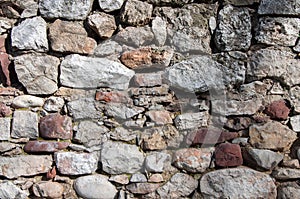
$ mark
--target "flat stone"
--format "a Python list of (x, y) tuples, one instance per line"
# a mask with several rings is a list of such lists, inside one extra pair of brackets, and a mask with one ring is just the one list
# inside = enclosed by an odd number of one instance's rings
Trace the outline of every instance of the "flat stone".
[(270, 116), (271, 120), (272, 119), (286, 120), (287, 119), (290, 112), (290, 108), (287, 106), (285, 101), (283, 100), (278, 100), (280, 101), (275, 101), (268, 105), (265, 110), (265, 113)]
[(129, 96), (127, 92), (121, 91), (97, 91), (95, 97), (96, 100), (99, 101), (111, 103), (117, 103), (132, 104), (132, 100)]
[(22, 190), (16, 185), (12, 182), (8, 181), (3, 181), (1, 182), (0, 183), (0, 198), (13, 198), (26, 199), (28, 194), (23, 190)]
[(144, 88), (136, 88), (132, 87), (128, 89), (130, 95), (133, 96), (139, 96), (144, 95), (157, 96), (168, 95), (169, 93), (169, 86), (165, 84), (162, 84), (162, 85), (158, 87)]
[(200, 188), (202, 195), (204, 199), (213, 199), (230, 197), (243, 199), (250, 198), (276, 198), (277, 193), (275, 184), (273, 179), (268, 175), (251, 169), (245, 168), (235, 168), (233, 169), (225, 169), (209, 172), (203, 176), (200, 180)]
[(7, 53), (1, 52), (0, 53), (0, 64), (2, 72), (3, 77), (1, 78), (4, 80), (2, 80), (5, 85), (9, 86), (11, 85), (10, 76), (9, 66), (11, 62), (10, 63), (9, 55)]
[(219, 12), (217, 28), (216, 29), (214, 41), (218, 49), (223, 51), (242, 50), (246, 50), (250, 47), (251, 43), (252, 34), (251, 33), (251, 17), (248, 8), (236, 8), (230, 5), (227, 5)]
[(256, 148), (263, 149), (268, 149), (281, 151), (285, 151), (289, 150), (294, 141), (297, 139), (297, 133), (296, 133), (280, 123), (275, 121), (270, 121), (265, 124), (261, 125), (253, 124), (255, 125), (250, 126), (249, 131), (250, 141), (249, 139), (250, 144)]
[(292, 127), (293, 131), (298, 132), (300, 132), (300, 115), (295, 115), (297, 116), (292, 116), (290, 119), (290, 123)]
[(26, 143), (23, 149), (26, 153), (41, 153), (46, 152), (50, 153), (59, 151), (60, 150), (66, 149), (70, 144), (69, 142), (61, 142), (43, 141), (30, 141)]
[(155, 37), (155, 43), (159, 46), (163, 46), (165, 44), (167, 37), (167, 25), (166, 21), (165, 21), (160, 17), (156, 16), (152, 21), (152, 31)]
[(144, 108), (140, 107), (132, 106), (121, 103), (108, 103), (105, 108), (106, 114), (108, 116), (116, 118), (114, 119), (118, 119), (125, 120), (131, 118), (143, 112), (144, 112)]
[(0, 103), (0, 117), (7, 117), (11, 115), (12, 113), (11, 109), (10, 108), (10, 107), (5, 104), (1, 102)]
[(128, 25), (135, 26), (141, 26), (149, 23), (151, 19), (153, 8), (154, 7), (150, 4), (146, 2), (142, 2), (137, 0), (130, 0), (126, 1), (121, 12), (120, 21)]
[(243, 159), (240, 146), (237, 144), (226, 143), (222, 143), (216, 147), (215, 152), (215, 157), (216, 165), (223, 167), (228, 167), (239, 166), (243, 164)]
[(30, 95), (20, 95), (22, 96), (18, 96), (13, 99), (12, 106), (16, 108), (24, 108), (35, 107), (39, 107), (43, 106), (44, 102), (44, 99), (42, 98)]
[(133, 79), (134, 84), (140, 87), (149, 87), (161, 85), (163, 84), (162, 81), (162, 73), (136, 73)]
[(46, 181), (42, 181), (38, 183), (33, 185), (33, 191), (34, 195), (38, 197), (51, 198), (58, 198), (62, 197), (64, 190), (64, 186), (57, 182)]
[(116, 55), (117, 59), (115, 60), (118, 60), (119, 56), (123, 50), (122, 46), (117, 42), (110, 39), (111, 40), (106, 40), (102, 42), (96, 47), (94, 51), (94, 55), (97, 57), (106, 57), (110, 56), (115, 57)]
[(300, 178), (300, 169), (285, 168), (279, 167), (275, 169), (274, 169), (272, 173), (272, 177), (273, 177), (277, 180), (295, 180), (299, 178)]
[[(191, 3), (194, 1), (192, 0), (148, 0), (146, 1), (157, 6), (172, 6), (170, 5), (177, 6), (181, 6), (186, 4)], [(204, 1), (210, 3), (210, 0), (209, 0)]]
[(11, 137), (16, 138), (28, 138), (37, 139), (38, 135), (38, 117), (37, 113), (34, 113), (30, 111), (19, 110), (15, 110), (17, 111), (14, 111), (12, 125)]
[(144, 114), (150, 118), (150, 121), (154, 122), (157, 125), (161, 125), (172, 124), (173, 122), (172, 118), (171, 117), (170, 112), (164, 110), (160, 111), (152, 110), (147, 112)]
[(140, 182), (142, 183), (133, 183), (126, 186), (126, 189), (130, 191), (131, 193), (138, 194), (147, 194), (153, 192), (158, 188), (160, 187), (160, 184), (156, 183)]
[(82, 97), (84, 98), (79, 98), (78, 100), (74, 100), (70, 102), (67, 103), (67, 107), (70, 114), (75, 121), (77, 121), (83, 119), (98, 119), (103, 117), (101, 112), (98, 110), (96, 108), (95, 100), (92, 98), (88, 98)]
[(243, 157), (245, 164), (246, 164), (254, 168), (254, 169), (265, 170), (273, 170), (283, 159), (283, 155), (279, 153), (274, 152), (270, 150), (264, 150), (252, 148), (250, 148), (246, 147), (248, 148), (243, 148), (242, 153), (243, 151)]
[(119, 184), (125, 185), (129, 183), (129, 179), (127, 174), (121, 174), (123, 175), (119, 175), (111, 176), (109, 179), (109, 181), (115, 182)]
[(278, 193), (277, 197), (278, 199), (282, 199), (297, 198), (299, 196), (300, 192), (300, 187), (298, 183), (294, 182), (284, 182), (278, 186)]
[(25, 86), (28, 93), (33, 95), (52, 94), (58, 89), (58, 79), (57, 81), (58, 75), (58, 67), (60, 63), (59, 59), (56, 57), (44, 54), (24, 54), (14, 58), (15, 70), (17, 74), (19, 81)]
[(122, 6), (124, 2), (124, 0), (98, 0), (100, 8), (106, 12), (110, 12), (121, 9)]
[(132, 183), (147, 182), (147, 179), (145, 175), (141, 173), (135, 173), (131, 176), (130, 181)]
[[(255, 39), (260, 43), (271, 45), (290, 46), (294, 46), (299, 36), (298, 31), (300, 27), (300, 19), (296, 18), (271, 17), (261, 17), (259, 20), (258, 29), (256, 33)], [(285, 9), (281, 9), (279, 10), (283, 10)]]
[(284, 168), (285, 167), (296, 169), (300, 168), (299, 160), (297, 159), (290, 159), (286, 160), (284, 158), (281, 164)]
[(180, 149), (176, 151), (173, 155), (173, 158), (172, 163), (178, 168), (185, 171), (193, 173), (201, 173), (205, 171), (210, 166), (214, 149), (215, 148), (202, 148), (198, 149), (194, 148), (188, 148), (186, 149)]
[(59, 112), (61, 110), (65, 103), (63, 98), (59, 97), (51, 96), (50, 97), (46, 99), (44, 104), (43, 107), (46, 111), (51, 112)]
[(0, 171), (0, 175), (10, 179), (16, 178), (22, 176), (33, 176), (38, 174), (47, 173), (47, 171), (52, 168), (51, 167), (53, 162), (52, 157), (51, 155), (19, 155), (21, 156), (7, 157), (0, 157), (0, 167), (2, 168)]
[(12, 43), (12, 47), (17, 49), (20, 50), (33, 50), (39, 52), (44, 52), (48, 51), (47, 28), (47, 24), (45, 20), (41, 17), (36, 17), (32, 18), (26, 19), (17, 26), (13, 27), (12, 30), (11, 37)]
[(133, 173), (134, 173), (140, 170), (142, 166), (144, 161), (144, 157), (142, 152), (140, 152), (138, 147), (134, 145), (126, 144), (119, 142), (112, 142), (108, 141), (103, 144), (101, 152), (101, 157), (102, 169), (107, 173), (112, 174)]
[(116, 127), (115, 129), (110, 132), (110, 138), (114, 140), (121, 141), (128, 141), (126, 142), (134, 140), (137, 138), (137, 133), (133, 131), (131, 131), (125, 128), (121, 127)]
[(10, 135), (11, 123), (11, 119), (9, 118), (0, 118), (0, 139), (1, 141), (8, 140), (10, 139)]
[(258, 14), (263, 15), (292, 15), (299, 16), (300, 12), (300, 6), (298, 1), (296, 0), (278, 1), (272, 0), (270, 1), (266, 0), (262, 0), (259, 6), (258, 10)]
[(148, 182), (156, 183), (163, 182), (164, 182), (164, 178), (163, 178), (162, 174), (155, 173), (157, 174), (152, 174), (149, 178)]
[(174, 120), (175, 125), (178, 130), (185, 130), (192, 129), (196, 129), (200, 127), (204, 127), (208, 125), (208, 122), (209, 116), (208, 112), (198, 112), (196, 113), (185, 113), (177, 116)]
[(117, 28), (114, 16), (112, 15), (107, 14), (99, 12), (100, 13), (95, 13), (89, 16), (88, 17), (88, 24), (102, 39), (106, 39), (111, 37)]
[[(65, 86), (77, 88), (86, 88), (109, 87), (119, 89), (124, 89), (128, 88), (129, 83), (130, 79), (134, 76), (134, 72), (118, 62), (114, 62), (104, 58), (94, 58), (82, 56), (75, 54), (69, 55), (62, 61), (61, 66), (61, 71), (60, 80), (62, 85)], [(114, 81), (110, 80), (114, 79)]]
[(5, 152), (10, 151), (20, 146), (18, 145), (13, 143), (7, 142), (1, 142), (0, 145), (0, 151), (1, 153)]
[(187, 174), (181, 173), (176, 173), (176, 174), (172, 176), (170, 180), (165, 184), (159, 188), (158, 187), (157, 192), (161, 199), (162, 198), (183, 198), (189, 196), (198, 186), (198, 181), (196, 180), (191, 176)]
[(39, 10), (41, 14), (43, 17), (52, 19), (55, 18), (62, 18), (70, 20), (82, 20), (86, 19), (87, 15), (88, 15), (92, 8), (93, 0), (88, 0), (78, 1), (74, 0), (68, 1), (70, 0), (59, 0), (55, 2), (54, 2), (50, 0), (43, 0), (39, 1)]
[(97, 153), (86, 153), (66, 152), (56, 152), (54, 155), (54, 159), (58, 170), (61, 174), (68, 175), (75, 175), (90, 174), (96, 171), (98, 167), (98, 158), (99, 160)]
[(58, 113), (54, 113), (47, 115), (40, 119), (40, 125), (39, 123), (40, 133), (41, 137), (45, 138), (66, 139), (71, 139), (73, 135), (72, 128), (72, 119), (69, 117), (65, 115), (61, 115)]
[(93, 175), (83, 176), (76, 179), (74, 183), (74, 188), (79, 196), (85, 198), (90, 198), (109, 199), (114, 199), (117, 193), (115, 186), (108, 181), (108, 177), (103, 175), (97, 174)]

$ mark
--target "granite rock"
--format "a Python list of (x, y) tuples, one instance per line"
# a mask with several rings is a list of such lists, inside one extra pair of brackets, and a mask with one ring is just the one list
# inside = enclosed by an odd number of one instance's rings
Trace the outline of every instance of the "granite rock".
[(58, 198), (62, 197), (64, 190), (64, 186), (57, 182), (45, 181), (41, 181), (41, 182), (34, 184), (32, 189), (35, 196), (45, 198)]
[(9, 118), (0, 118), (0, 139), (1, 141), (8, 140), (10, 139), (10, 135), (12, 134), (10, 134), (11, 124), (11, 119)]
[(51, 112), (59, 112), (62, 108), (63, 107), (65, 102), (63, 98), (59, 97), (51, 96), (50, 97), (46, 99), (44, 105), (43, 103), (43, 107), (46, 111)]
[(300, 178), (300, 170), (298, 169), (288, 168), (278, 167), (274, 169), (272, 173), (272, 177), (273, 177), (277, 180), (294, 180)]
[(152, 31), (155, 37), (155, 44), (159, 46), (163, 46), (165, 43), (167, 39), (167, 25), (166, 21), (165, 21), (160, 17), (156, 16), (152, 21)]
[(0, 183), (0, 198), (13, 198), (26, 199), (28, 195), (25, 191), (21, 189), (17, 186), (11, 182), (9, 181), (3, 181), (1, 182)]
[(160, 184), (156, 183), (141, 182), (139, 183), (133, 183), (126, 186), (126, 189), (130, 191), (131, 193), (138, 194), (145, 194), (153, 192), (158, 188), (160, 187)]
[(259, 6), (258, 10), (258, 14), (263, 15), (290, 15), (298, 16), (300, 13), (300, 5), (298, 1), (296, 0), (277, 1), (275, 0), (262, 0)]
[(298, 115), (290, 117), (290, 123), (293, 131), (298, 132), (300, 132), (300, 116)]
[(300, 193), (300, 187), (298, 183), (294, 182), (287, 182), (280, 184), (278, 187), (278, 193), (277, 197), (278, 199), (282, 199), (297, 198)]
[(89, 16), (88, 17), (88, 24), (102, 39), (106, 39), (111, 37), (117, 28), (114, 16), (112, 15), (107, 14), (99, 12), (100, 13), (95, 13)]
[(96, 109), (96, 104), (94, 99), (92, 98), (88, 98), (84, 97), (76, 100), (71, 101), (67, 103), (67, 108), (70, 114), (75, 121), (77, 121), (83, 119), (98, 119), (103, 117), (102, 114), (102, 112)]
[(110, 12), (121, 9), (122, 6), (124, 2), (124, 0), (98, 0), (100, 8), (106, 12)]
[(145, 167), (148, 172), (158, 172), (160, 173), (164, 171), (164, 169), (170, 165), (171, 165), (171, 155), (168, 154), (163, 152), (154, 152), (152, 153), (147, 155), (145, 159)]
[(11, 137), (16, 138), (28, 138), (37, 139), (39, 131), (38, 130), (38, 117), (37, 113), (34, 113), (30, 111), (21, 110), (18, 110), (14, 111), (12, 124)]
[(170, 112), (163, 110), (159, 111), (161, 110), (152, 110), (145, 113), (145, 115), (149, 117), (151, 122), (153, 122), (157, 125), (161, 125), (172, 124), (173, 122), (172, 118), (171, 117)]
[(174, 120), (175, 125), (178, 130), (185, 130), (192, 129), (196, 129), (200, 127), (206, 127), (208, 124), (209, 117), (208, 112), (198, 112), (196, 113), (184, 113), (180, 115), (177, 116)]

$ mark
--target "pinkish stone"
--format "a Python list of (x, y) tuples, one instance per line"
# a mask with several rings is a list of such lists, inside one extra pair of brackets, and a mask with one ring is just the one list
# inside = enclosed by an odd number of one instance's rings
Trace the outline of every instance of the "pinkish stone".
[(60, 142), (42, 141), (31, 141), (27, 142), (24, 148), (24, 151), (28, 153), (46, 152), (56, 152), (60, 150), (66, 149), (69, 145), (71, 143), (65, 142)]
[(5, 43), (6, 37), (4, 36), (0, 36), (0, 54), (1, 52), (6, 53)]
[(290, 112), (290, 108), (287, 106), (285, 101), (283, 100), (273, 101), (270, 105), (266, 106), (265, 113), (271, 117), (271, 119), (285, 120), (287, 119)]
[(149, 183), (145, 182), (143, 183), (135, 183), (127, 185), (126, 188), (128, 190), (132, 193), (137, 194), (145, 194), (153, 192), (160, 187), (161, 184), (157, 183)]
[(58, 139), (56, 138), (63, 139), (72, 139), (73, 134), (72, 129), (72, 120), (70, 117), (63, 115), (57, 114), (59, 113), (53, 113), (55, 114), (50, 114), (40, 119), (40, 123), (39, 128), (40, 126), (40, 131), (41, 137), (46, 138), (51, 138)]
[(151, 110), (146, 113), (146, 116), (148, 116), (152, 122), (153, 122), (158, 125), (162, 125), (171, 124), (173, 123), (173, 121), (171, 117), (169, 112), (167, 111), (163, 111), (165, 110), (159, 111)]
[(10, 86), (11, 85), (10, 78), (9, 66), (10, 62), (9, 57), (7, 53), (0, 52), (0, 61), (1, 69), (3, 74), (2, 77), (3, 75), (2, 81), (8, 86)]
[(95, 99), (98, 101), (110, 102), (115, 103), (120, 103), (131, 104), (132, 102), (131, 98), (129, 97), (127, 93), (120, 91), (112, 91), (108, 92), (98, 91), (96, 93)]
[(0, 116), (2, 117), (6, 117), (11, 115), (12, 113), (11, 109), (6, 105), (4, 103), (0, 102)]
[(216, 165), (219, 166), (224, 167), (228, 167), (239, 166), (243, 164), (243, 160), (240, 146), (237, 144), (225, 143), (223, 143), (216, 147), (215, 154)]

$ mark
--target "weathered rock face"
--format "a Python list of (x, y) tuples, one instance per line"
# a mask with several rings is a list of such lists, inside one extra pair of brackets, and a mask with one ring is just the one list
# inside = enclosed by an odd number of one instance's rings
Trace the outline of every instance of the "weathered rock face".
[(38, 116), (37, 114), (30, 111), (16, 110), (14, 113), (13, 117), (12, 126), (11, 136), (14, 138), (29, 138), (36, 139), (38, 136)]
[(9, 140), (10, 138), (10, 130), (11, 122), (10, 118), (0, 118), (0, 139), (1, 141), (5, 140)]
[(227, 167), (238, 166), (242, 165), (243, 161), (243, 158), (241, 153), (241, 149), (239, 145), (238, 144), (222, 143), (216, 147), (215, 154), (216, 165), (223, 167)]
[(58, 198), (62, 197), (64, 190), (64, 186), (57, 182), (49, 182), (43, 181), (38, 183), (33, 186), (33, 191), (35, 195), (35, 196), (39, 197), (52, 198)]
[(24, 147), (24, 151), (28, 153), (37, 153), (50, 152), (54, 152), (65, 149), (71, 144), (67, 142), (61, 142), (43, 141), (29, 141), (29, 143), (28, 141)]
[(12, 103), (12, 106), (16, 108), (24, 108), (35, 107), (39, 107), (43, 106), (44, 102), (43, 98), (41, 98), (29, 95), (22, 95), (15, 98), (14, 99)]
[(284, 100), (279, 100), (281, 101), (275, 101), (271, 103), (271, 104), (266, 107), (265, 112), (268, 115), (273, 119), (285, 120), (287, 119), (290, 112), (289, 106), (288, 108)]
[(153, 192), (161, 185), (157, 183), (153, 184), (155, 183), (140, 182), (142, 183), (133, 183), (126, 186), (126, 189), (130, 191), (131, 193), (138, 194), (145, 194)]
[(289, 182), (285, 183), (282, 183), (278, 188), (278, 194), (277, 198), (282, 199), (294, 198), (298, 196), (300, 193), (300, 187), (297, 183), (293, 182)]
[(124, 2), (124, 0), (98, 0), (100, 8), (104, 10), (106, 12), (110, 12), (121, 9), (122, 6)]
[(171, 155), (170, 155), (166, 153), (160, 152), (154, 152), (146, 156), (145, 161), (145, 166), (147, 171), (150, 172), (163, 172), (165, 167), (166, 167), (171, 164)]
[(259, 14), (264, 15), (273, 15), (271, 14), (278, 15), (299, 15), (300, 11), (299, 10), (299, 2), (296, 0), (278, 1), (272, 0), (270, 1), (266, 0), (262, 0), (259, 7), (258, 12)]
[(103, 117), (101, 112), (99, 112), (96, 108), (95, 100), (92, 98), (80, 98), (80, 99), (69, 102), (67, 105), (68, 110), (71, 116), (77, 121), (83, 119), (98, 119)]
[[(200, 189), (202, 194), (204, 198), (220, 198), (224, 197), (247, 198), (276, 198), (277, 193), (276, 191), (276, 187), (273, 180), (270, 176), (263, 173), (258, 172), (254, 170), (245, 168), (237, 168), (233, 169), (224, 169), (207, 173), (200, 180)], [(258, 183), (264, 186), (257, 186), (257, 182)], [(240, 187), (237, 190), (236, 187)]]
[(277, 167), (272, 173), (272, 177), (273, 177), (278, 180), (291, 180), (296, 179), (300, 177), (300, 173), (299, 169), (287, 168)]
[(108, 38), (112, 36), (114, 32), (117, 28), (114, 16), (108, 14), (102, 13), (94, 13), (88, 17), (88, 24), (100, 37), (104, 39)]
[(9, 181), (5, 181), (7, 182), (1, 182), (0, 185), (0, 197), (3, 198), (15, 198), (26, 199), (28, 194), (24, 191), (22, 190), (17, 186), (11, 182)]

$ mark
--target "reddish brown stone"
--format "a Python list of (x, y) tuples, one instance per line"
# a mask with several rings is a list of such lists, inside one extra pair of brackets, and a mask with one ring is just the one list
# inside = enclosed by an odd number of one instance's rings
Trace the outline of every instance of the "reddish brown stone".
[(12, 113), (11, 109), (3, 103), (0, 102), (0, 116), (2, 117), (6, 117), (11, 115)]
[(265, 113), (271, 117), (271, 119), (285, 120), (287, 119), (290, 112), (290, 108), (287, 106), (285, 101), (283, 100), (273, 101), (270, 105), (266, 106)]
[(61, 115), (57, 113), (53, 113), (55, 114), (50, 114), (40, 119), (40, 125), (39, 125), (41, 137), (46, 138), (51, 138), (58, 139), (56, 138), (65, 139), (71, 139), (73, 135), (72, 128), (72, 121), (70, 117)]
[(98, 101), (111, 102), (116, 103), (120, 103), (131, 104), (132, 102), (131, 98), (125, 93), (120, 91), (115, 91), (107, 92), (97, 91), (96, 94), (95, 99)]
[(237, 144), (223, 143), (216, 147), (215, 154), (216, 165), (218, 166), (225, 167), (239, 166), (243, 164), (243, 160), (240, 146)]
[(222, 143), (222, 142), (236, 138), (239, 136), (238, 133), (234, 132), (229, 132), (213, 130), (205, 128), (203, 128), (196, 131), (190, 133), (187, 137), (186, 142), (188, 145), (203, 144), (213, 144)]
[(24, 147), (24, 151), (28, 153), (46, 152), (54, 152), (65, 149), (69, 146), (70, 143), (66, 142), (60, 142), (42, 141), (28, 141)]
[(158, 125), (162, 125), (171, 124), (173, 123), (173, 121), (170, 115), (170, 112), (164, 110), (158, 111), (152, 110), (147, 112), (146, 111), (146, 115), (150, 118), (150, 120), (153, 122)]
[(0, 89), (0, 95), (3, 96), (16, 96), (20, 91), (15, 88), (9, 87), (5, 88), (5, 87), (1, 88)]
[(145, 194), (153, 192), (161, 186), (161, 184), (159, 183), (149, 183), (145, 182), (143, 183), (135, 183), (127, 185), (126, 188), (128, 190), (132, 193), (137, 194)]
[(10, 86), (11, 85), (9, 73), (9, 66), (10, 62), (9, 57), (7, 53), (0, 52), (0, 63), (3, 76), (2, 81), (8, 86)]
[(1, 52), (6, 53), (5, 43), (6, 37), (2, 36), (0, 36), (0, 54)]
[(56, 174), (56, 168), (54, 167), (48, 171), (46, 175), (47, 180), (48, 179), (52, 179), (55, 178)]

